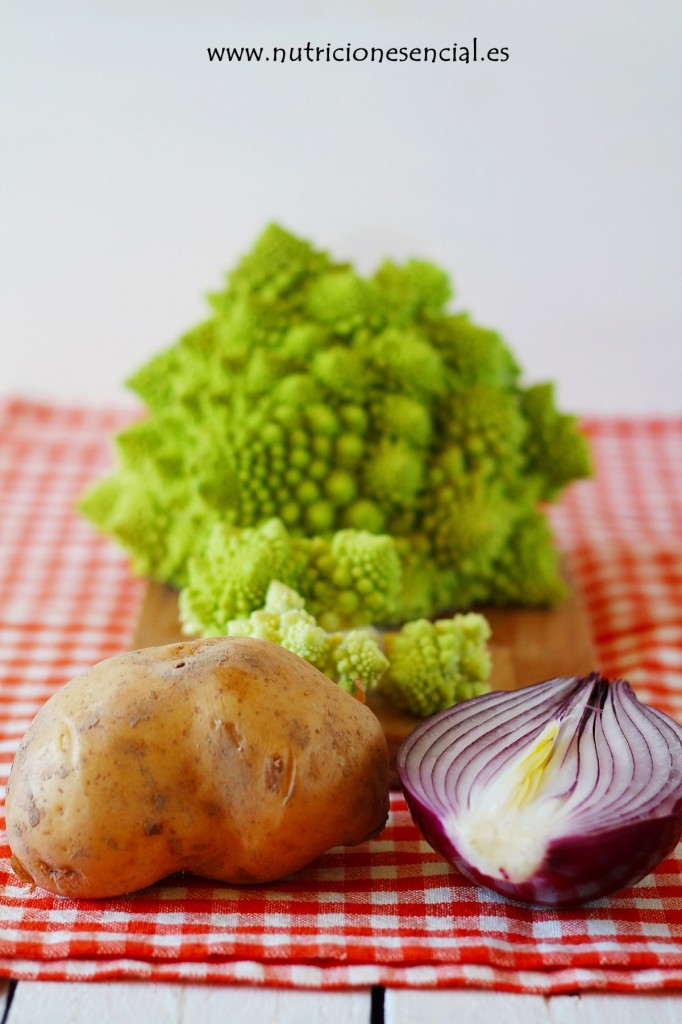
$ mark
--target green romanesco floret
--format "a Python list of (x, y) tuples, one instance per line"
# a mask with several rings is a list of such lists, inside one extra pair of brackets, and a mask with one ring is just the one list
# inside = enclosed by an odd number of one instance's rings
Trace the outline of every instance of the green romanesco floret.
[(373, 534), (362, 530), (345, 529), (334, 533), (329, 541), (319, 537), (299, 544), (306, 550), (307, 560), (299, 585), (308, 606), (325, 628), (335, 629), (378, 622), (391, 621), (396, 615), (400, 598), (401, 566), (394, 539), (390, 536)]
[(396, 706), (419, 716), (425, 717), (442, 710), (457, 702), (485, 692), (491, 669), (491, 660), (487, 645), (491, 632), (487, 619), (477, 613), (468, 613), (432, 622), (425, 619), (415, 620), (404, 625), (400, 632), (387, 637), (386, 647), (390, 662), (388, 671), (382, 679), (381, 687)]
[(329, 647), (327, 666), (324, 671), (339, 683), (342, 688), (349, 692), (355, 692), (360, 685), (365, 690), (375, 689), (388, 666), (388, 661), (379, 644), (379, 637), (372, 629), (366, 628), (330, 634), (334, 638)]
[(567, 587), (559, 570), (556, 552), (550, 542), (551, 537), (549, 524), (539, 511), (533, 509), (516, 522), (505, 546), (500, 551), (490, 568), (489, 600), (491, 604), (502, 606), (519, 604), (519, 595), (523, 593), (526, 603), (532, 606), (542, 606), (556, 604), (567, 595)]
[[(386, 262), (367, 277), (278, 226), (271, 224), (228, 277), (225, 287), (211, 295), (209, 317), (136, 372), (128, 383), (147, 406), (148, 416), (118, 436), (115, 472), (83, 497), (81, 510), (129, 551), (135, 571), (182, 588), (186, 618), (208, 630), (261, 606), (269, 582), (276, 577), (301, 590), (312, 613), (325, 625), (389, 624), (481, 602), (552, 603), (562, 591), (551, 533), (531, 525), (544, 516), (539, 503), (555, 499), (570, 481), (589, 474), (588, 449), (574, 419), (557, 411), (551, 385), (523, 386), (519, 367), (500, 335), (449, 309), (451, 285), (444, 271), (424, 261)], [(374, 547), (362, 534), (381, 538)]]
[(528, 472), (537, 474), (543, 482), (540, 498), (552, 501), (571, 480), (588, 475), (590, 470), (590, 455), (585, 436), (577, 430), (575, 417), (560, 413), (555, 406), (553, 383), (546, 383), (529, 387), (521, 397), (520, 408), (528, 427), (527, 456)]
[(303, 568), (299, 553), (293, 546), (284, 524), (279, 519), (270, 519), (257, 528), (240, 529), (217, 523), (210, 532), (204, 550), (190, 561), (188, 585), (180, 592), (179, 607), (183, 629), (190, 634), (199, 633), (207, 636), (224, 633), (229, 620), (248, 615), (254, 610), (263, 607), (270, 582), (274, 578), (295, 586)]
[(229, 621), (225, 631), (227, 635), (255, 637), (277, 643), (311, 663), (348, 692), (353, 693), (360, 687), (364, 690), (375, 688), (389, 663), (380, 648), (373, 630), (352, 630), (348, 632), (328, 632), (318, 625), (314, 616), (305, 610), (305, 603), (302, 596), (278, 580), (273, 580), (269, 586), (263, 607), (251, 613), (249, 617)]
[(291, 536), (281, 519), (273, 518), (253, 528), (241, 529), (218, 523), (209, 532), (205, 546), (188, 563), (188, 584), (180, 592), (180, 611), (183, 627), (187, 632), (208, 635), (223, 632), (228, 620), (243, 616), (262, 607), (270, 581), (275, 578), (300, 592), (306, 606), (325, 629), (345, 629), (395, 617), (400, 595), (401, 564), (394, 539), (389, 536), (348, 529), (338, 531), (328, 539), (316, 536), (310, 539)]

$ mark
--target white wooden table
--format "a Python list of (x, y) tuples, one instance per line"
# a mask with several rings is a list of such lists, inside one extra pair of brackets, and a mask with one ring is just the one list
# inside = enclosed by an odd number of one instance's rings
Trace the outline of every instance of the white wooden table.
[(682, 1019), (682, 994), (554, 996), (550, 997), (469, 990), (373, 990), (322, 993), (300, 990), (163, 983), (109, 982), (89, 983), (0, 981), (0, 1024), (143, 1024), (148, 1021), (158, 1024), (249, 1024), (308, 1024), (439, 1024), (443, 1022), (465, 1024), (615, 1024), (679, 1024)]

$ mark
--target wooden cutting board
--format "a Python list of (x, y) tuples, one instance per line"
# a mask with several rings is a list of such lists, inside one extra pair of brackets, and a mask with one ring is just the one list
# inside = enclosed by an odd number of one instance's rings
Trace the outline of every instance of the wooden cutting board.
[[(585, 675), (597, 666), (586, 613), (580, 595), (572, 588), (569, 596), (559, 608), (551, 610), (506, 609), (482, 609), (492, 628), (491, 652), (493, 664), (491, 682), (494, 689), (511, 690), (557, 676)], [(168, 587), (152, 582), (147, 585), (133, 638), (133, 649), (173, 643), (188, 639), (181, 631), (178, 615), (177, 592)], [(422, 720), (398, 710), (381, 694), (368, 694), (368, 702), (381, 721), (387, 738), (392, 766), (392, 785), (398, 786), (394, 768), (398, 748), (411, 729)]]

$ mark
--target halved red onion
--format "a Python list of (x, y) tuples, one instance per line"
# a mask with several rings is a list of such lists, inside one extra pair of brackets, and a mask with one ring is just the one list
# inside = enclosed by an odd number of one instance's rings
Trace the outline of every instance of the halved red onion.
[(659, 711), (639, 702), (627, 681), (609, 681), (596, 672), (584, 677), (557, 678), (512, 692), (493, 692), (462, 702), (420, 724), (402, 744), (396, 765), (412, 817), (431, 846), (466, 877), (511, 899), (527, 903), (567, 906), (602, 898), (640, 880), (674, 849), (682, 831), (682, 727)]

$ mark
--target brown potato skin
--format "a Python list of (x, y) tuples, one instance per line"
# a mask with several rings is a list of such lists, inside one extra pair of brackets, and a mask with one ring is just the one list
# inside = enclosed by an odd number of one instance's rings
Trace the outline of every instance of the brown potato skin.
[(22, 741), (12, 767), (6, 798), (7, 827), (15, 871), (24, 880), (61, 896), (98, 898), (133, 892), (180, 870), (239, 885), (278, 879), (300, 868), (331, 847), (359, 842), (382, 829), (388, 814), (388, 751), (382, 728), (372, 712), (299, 657), (269, 641), (232, 637), (214, 638), (130, 652), (99, 663), (58, 691), (39, 712)]

